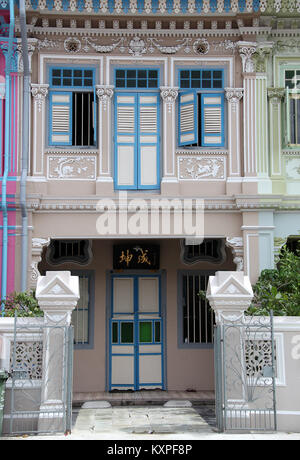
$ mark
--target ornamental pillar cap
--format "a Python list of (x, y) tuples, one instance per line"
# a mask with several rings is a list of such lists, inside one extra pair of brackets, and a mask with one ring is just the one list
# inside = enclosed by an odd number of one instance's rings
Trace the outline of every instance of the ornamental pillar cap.
[(234, 271), (218, 271), (215, 276), (210, 276), (209, 279), (206, 297), (209, 301), (212, 308), (215, 311), (217, 322), (225, 317), (232, 320), (243, 316), (245, 311), (249, 308), (253, 297), (253, 291), (249, 277), (244, 275), (244, 272), (240, 271), (238, 272)]
[(67, 271), (47, 271), (45, 276), (39, 276), (38, 278), (36, 292), (36, 297), (39, 303), (41, 309), (45, 311), (50, 310), (55, 310), (59, 309), (60, 311), (64, 310), (66, 311), (74, 309), (80, 296), (79, 293), (79, 276), (71, 276), (71, 272)]

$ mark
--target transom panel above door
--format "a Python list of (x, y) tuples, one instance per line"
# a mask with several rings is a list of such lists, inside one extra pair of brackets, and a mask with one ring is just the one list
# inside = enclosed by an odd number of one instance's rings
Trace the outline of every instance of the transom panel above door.
[(164, 389), (163, 374), (163, 322), (161, 314), (161, 295), (160, 276), (144, 275), (112, 275), (112, 299), (109, 336), (109, 390), (118, 389), (129, 389), (134, 390), (158, 388)]

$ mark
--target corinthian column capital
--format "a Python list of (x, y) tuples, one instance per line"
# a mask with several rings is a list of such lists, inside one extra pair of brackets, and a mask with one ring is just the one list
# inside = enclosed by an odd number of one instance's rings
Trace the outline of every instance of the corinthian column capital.
[(31, 93), (34, 99), (34, 100), (37, 104), (38, 111), (41, 112), (42, 110), (42, 105), (48, 93), (49, 84), (31, 84)]

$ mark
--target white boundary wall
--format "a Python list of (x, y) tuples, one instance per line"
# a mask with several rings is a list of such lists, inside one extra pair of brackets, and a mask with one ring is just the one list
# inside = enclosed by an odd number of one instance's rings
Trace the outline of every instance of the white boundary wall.
[[(287, 432), (300, 432), (300, 317), (274, 317), (274, 339), (275, 339), (277, 375), (276, 382), (276, 392), (278, 431)], [(9, 357), (14, 334), (14, 318), (0, 318), (0, 359), (1, 367), (9, 371)], [(7, 381), (7, 391), (11, 387), (10, 380)], [(32, 318), (28, 318), (28, 323), (32, 322)], [(6, 417), (8, 416), (6, 407)]]

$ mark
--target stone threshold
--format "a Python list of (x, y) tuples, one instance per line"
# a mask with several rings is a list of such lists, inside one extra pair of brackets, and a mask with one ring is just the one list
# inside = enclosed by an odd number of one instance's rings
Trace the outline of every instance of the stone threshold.
[(73, 406), (80, 406), (84, 403), (90, 401), (108, 401), (112, 406), (121, 405), (161, 405), (170, 400), (186, 400), (190, 401), (194, 404), (215, 404), (215, 395), (213, 391), (176, 391), (144, 390), (135, 392), (122, 391), (104, 392), (75, 392), (73, 395)]

